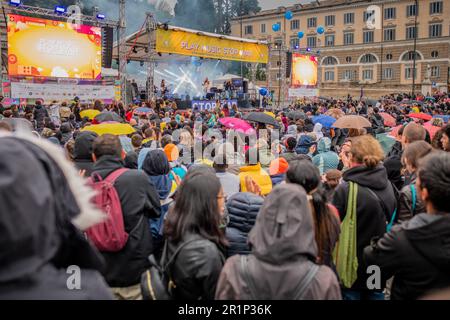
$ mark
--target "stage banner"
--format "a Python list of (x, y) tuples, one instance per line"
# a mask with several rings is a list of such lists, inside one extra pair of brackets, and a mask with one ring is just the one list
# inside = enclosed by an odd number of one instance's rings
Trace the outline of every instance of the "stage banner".
[(318, 96), (318, 91), (317, 89), (309, 88), (289, 88), (289, 97), (313, 97)]
[(10, 76), (27, 76), (87, 79), (101, 79), (102, 61), (102, 51), (101, 28), (93, 26), (79, 25), (63, 22), (9, 14), (7, 28), (8, 52), (8, 70)]
[(50, 102), (54, 100), (62, 101), (67, 100), (72, 100), (76, 97), (79, 97), (81, 102), (86, 102), (98, 99), (100, 100), (111, 99), (115, 99), (115, 86), (113, 85), (106, 86), (96, 85), (81, 85), (59, 84), (47, 84), (29, 83), (11, 82), (11, 97), (14, 98), (42, 99), (46, 102)]
[[(215, 109), (217, 105), (215, 100), (192, 100), (191, 106), (194, 111), (202, 111), (211, 110)], [(222, 100), (221, 102), (222, 106), (225, 104), (229, 105), (228, 106), (230, 110), (233, 104), (238, 105), (238, 101), (237, 99), (233, 99), (231, 100)]]
[(204, 34), (193, 33), (181, 30), (171, 30), (157, 29), (156, 51), (162, 53), (167, 53), (202, 57), (212, 59), (218, 59), (256, 63), (268, 64), (269, 54), (268, 46), (263, 44), (243, 42), (226, 38), (218, 38)]
[(311, 55), (307, 55), (296, 53), (294, 53), (292, 63), (292, 73), (291, 86), (294, 88), (302, 87), (315, 88), (317, 87), (318, 75), (318, 60), (316, 56)]

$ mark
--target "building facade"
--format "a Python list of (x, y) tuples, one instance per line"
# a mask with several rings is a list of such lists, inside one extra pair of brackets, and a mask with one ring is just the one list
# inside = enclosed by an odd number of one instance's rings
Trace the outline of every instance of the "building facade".
[[(348, 95), (359, 97), (362, 91), (364, 96), (374, 98), (394, 92), (412, 92), (413, 88), (415, 92), (431, 93), (437, 90), (447, 92), (449, 84), (450, 54), (450, 0), (322, 0), (303, 5), (296, 5), (292, 7), (282, 7), (235, 19), (232, 24), (232, 35), (267, 41), (271, 44), (271, 57), (267, 69), (267, 84), (277, 100), (284, 102), (288, 99), (289, 78), (287, 78), (283, 58), (287, 51), (303, 51), (307, 48), (319, 55), (319, 91), (321, 96), (336, 97), (344, 97)], [(285, 19), (285, 11), (293, 12), (293, 18), (289, 20)], [(272, 24), (280, 24), (280, 30), (275, 33), (272, 29)], [(318, 34), (316, 29), (322, 25), (324, 29), (323, 34)], [(305, 34), (300, 40), (298, 34), (301, 30)]]

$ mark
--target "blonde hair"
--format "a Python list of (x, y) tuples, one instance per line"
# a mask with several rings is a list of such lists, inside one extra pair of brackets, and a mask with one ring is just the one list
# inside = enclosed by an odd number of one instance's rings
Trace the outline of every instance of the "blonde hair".
[(185, 130), (183, 130), (180, 135), (180, 144), (183, 144), (188, 146), (192, 146), (193, 144), (193, 138), (189, 131)]
[(370, 168), (376, 167), (384, 158), (384, 153), (382, 148), (379, 142), (373, 137), (369, 135), (362, 136), (351, 138), (351, 148), (350, 152), (352, 155), (353, 162), (360, 164), (363, 164)]

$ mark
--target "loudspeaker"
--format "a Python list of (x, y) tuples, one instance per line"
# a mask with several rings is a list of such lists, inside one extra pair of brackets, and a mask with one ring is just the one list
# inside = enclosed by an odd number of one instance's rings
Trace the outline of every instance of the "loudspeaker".
[(110, 27), (102, 27), (102, 67), (107, 68), (111, 68), (112, 62), (113, 51), (114, 33), (114, 29)]
[(243, 84), (243, 93), (248, 93), (248, 86), (249, 88), (248, 84), (248, 81), (244, 81)]
[(291, 77), (292, 65), (292, 52), (287, 52), (286, 61), (286, 78), (290, 78)]

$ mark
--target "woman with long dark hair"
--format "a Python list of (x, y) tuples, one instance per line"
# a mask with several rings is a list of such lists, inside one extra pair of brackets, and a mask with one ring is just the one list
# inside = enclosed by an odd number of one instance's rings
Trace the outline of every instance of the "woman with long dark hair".
[(224, 205), (225, 201), (223, 191), (219, 179), (214, 175), (208, 172), (197, 172), (188, 175), (177, 191), (175, 205), (170, 209), (165, 222), (164, 234), (167, 240), (163, 251), (162, 264), (170, 260), (177, 249), (181, 248), (169, 269), (171, 277), (176, 286), (174, 293), (175, 299), (188, 300), (210, 300), (214, 299), (217, 282), (225, 260), (222, 252), (227, 243), (223, 230), (220, 229), (221, 217), (224, 211)]
[(311, 210), (313, 217), (315, 232), (315, 237), (318, 249), (317, 263), (326, 265), (334, 269), (332, 258), (332, 253), (339, 237), (340, 228), (338, 219), (331, 209), (337, 210), (327, 203), (327, 197), (321, 183), (321, 179), (319, 171), (309, 160), (292, 161), (286, 175), (286, 181), (290, 183), (294, 183), (303, 187), (308, 195)]

